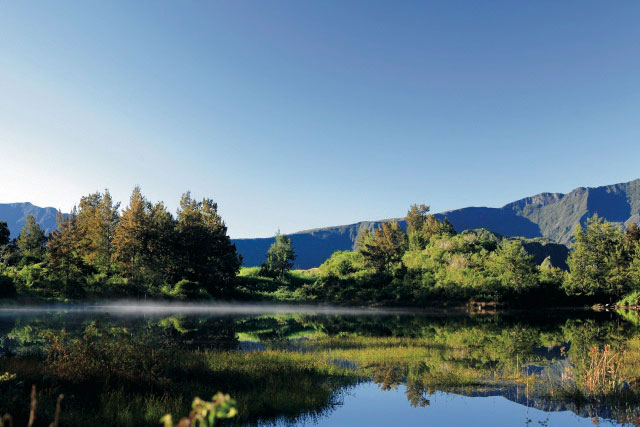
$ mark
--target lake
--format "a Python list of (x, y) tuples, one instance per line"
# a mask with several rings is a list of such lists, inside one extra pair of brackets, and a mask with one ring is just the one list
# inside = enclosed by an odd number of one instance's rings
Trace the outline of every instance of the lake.
[(37, 422), (46, 425), (54, 418), (57, 395), (63, 394), (60, 425), (158, 425), (163, 414), (172, 413), (175, 419), (188, 414), (194, 396), (209, 399), (220, 390), (237, 401), (238, 415), (222, 425), (339, 425), (522, 426), (638, 425), (640, 410), (640, 332), (636, 313), (570, 311), (483, 313), (478, 314), (314, 307), (226, 305), (139, 305), (123, 303), (101, 306), (6, 309), (0, 311), (0, 393), (2, 413), (9, 412), (20, 426), (27, 423), (31, 385), (38, 391)]

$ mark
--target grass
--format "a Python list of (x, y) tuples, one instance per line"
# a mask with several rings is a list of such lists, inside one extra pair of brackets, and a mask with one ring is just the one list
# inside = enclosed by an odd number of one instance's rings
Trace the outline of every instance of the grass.
[(285, 280), (281, 280), (262, 276), (259, 275), (260, 268), (256, 267), (250, 268), (242, 268), (237, 277), (237, 291), (246, 298), (277, 302), (309, 302), (310, 298), (306, 296), (303, 290), (305, 286), (309, 285), (314, 283), (316, 279), (313, 270), (294, 270), (287, 272)]
[[(85, 325), (81, 333), (52, 332), (57, 328), (41, 328), (48, 339), (40, 340), (35, 328), (25, 335), (25, 340), (35, 341), (41, 352), (33, 350), (0, 359), (0, 385), (0, 413), (11, 412), (16, 418), (16, 425), (26, 424), (29, 416), (24, 400), (32, 384), (37, 385), (39, 411), (44, 419), (54, 419), (57, 395), (65, 393), (60, 425), (156, 425), (166, 413), (187, 414), (195, 396), (208, 397), (220, 390), (237, 399), (238, 416), (229, 422), (242, 425), (280, 420), (291, 422), (326, 411), (339, 403), (344, 390), (362, 381), (373, 380), (383, 391), (406, 384), (408, 401), (417, 406), (425, 404), (426, 395), (437, 390), (471, 395), (479, 390), (516, 385), (530, 391), (539, 386), (538, 395), (546, 391), (550, 399), (601, 407), (608, 405), (622, 414), (640, 401), (640, 338), (626, 332), (628, 324), (609, 329), (597, 324), (574, 322), (549, 330), (516, 324), (504, 325), (485, 319), (423, 323), (392, 317), (327, 317), (319, 318), (302, 315), (265, 315), (213, 321), (197, 321), (179, 316), (154, 321), (155, 326), (119, 328), (94, 322)], [(570, 350), (554, 357), (569, 359), (575, 366), (570, 378), (560, 386), (528, 372), (528, 365), (549, 366), (550, 361), (536, 355), (537, 349), (558, 345), (572, 341)], [(259, 343), (258, 351), (240, 352), (234, 349), (234, 339)], [(233, 345), (213, 345), (217, 337)], [(204, 335), (192, 335), (199, 329)]]

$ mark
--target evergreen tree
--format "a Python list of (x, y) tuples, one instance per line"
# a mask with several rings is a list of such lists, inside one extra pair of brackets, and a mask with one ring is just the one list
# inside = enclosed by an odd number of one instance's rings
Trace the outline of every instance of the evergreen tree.
[(10, 240), (10, 230), (9, 230), (7, 222), (0, 221), (0, 246), (3, 246), (9, 244)]
[(409, 247), (412, 250), (420, 250), (426, 247), (427, 242), (423, 233), (423, 229), (429, 217), (428, 213), (430, 209), (429, 205), (421, 204), (422, 205), (412, 204), (406, 216), (407, 232)]
[(416, 232), (420, 232), (428, 216), (428, 212), (430, 211), (430, 206), (423, 204), (420, 205), (412, 204), (406, 216), (407, 232), (409, 234)]
[(574, 236), (573, 249), (567, 261), (570, 271), (569, 277), (564, 286), (568, 294), (594, 296), (607, 299), (611, 301), (618, 298), (627, 292), (631, 286), (629, 274), (628, 257), (620, 228), (600, 218), (596, 215), (586, 221), (586, 230), (578, 224)]
[(448, 220), (440, 221), (433, 215), (428, 214), (430, 207), (424, 204), (418, 205), (415, 204), (410, 207), (406, 217), (408, 245), (410, 250), (424, 250), (432, 236), (437, 235), (447, 235), (452, 236), (456, 234), (455, 230)]
[(293, 262), (296, 256), (292, 247), (291, 242), (288, 236), (281, 234), (279, 230), (278, 230), (275, 236), (275, 241), (268, 250), (267, 255), (267, 259), (262, 265), (260, 274), (269, 277), (279, 278), (280, 280), (284, 280), (287, 272), (293, 267)]
[(630, 224), (625, 233), (625, 242), (631, 247), (633, 247), (636, 243), (640, 243), (640, 228), (635, 222)]
[(10, 245), (10, 231), (6, 222), (0, 222), (0, 265), (6, 264), (12, 254), (12, 249)]
[(57, 214), (57, 229), (51, 233), (47, 247), (47, 256), (49, 263), (50, 269), (54, 276), (64, 284), (81, 281), (88, 273), (88, 269), (84, 261), (78, 251), (78, 244), (79, 238), (76, 207), (72, 212), (65, 217), (59, 210)]
[(119, 218), (118, 210), (119, 208), (119, 203), (114, 203), (108, 190), (105, 190), (104, 194), (97, 192), (81, 198), (76, 219), (77, 223), (78, 243), (78, 249), (80, 254), (87, 263), (92, 265), (102, 271), (108, 271), (113, 253), (113, 248), (112, 243)]
[(148, 258), (147, 249), (147, 230), (151, 208), (151, 204), (145, 199), (141, 192), (140, 187), (136, 186), (131, 195), (129, 204), (123, 212), (119, 222), (114, 231), (112, 260), (117, 264), (124, 277), (128, 278), (140, 283), (144, 280), (145, 266), (145, 262)]
[(177, 258), (176, 254), (177, 246), (177, 242), (176, 221), (161, 201), (150, 207), (150, 209), (147, 220), (144, 239), (147, 243), (147, 249), (144, 260), (146, 273), (150, 281), (158, 284), (169, 281), (174, 282), (178, 280), (178, 267), (175, 262)]
[(190, 192), (186, 192), (182, 197), (177, 217), (178, 267), (178, 272), (182, 278), (200, 283), (211, 294), (220, 295), (229, 291), (241, 266), (241, 261), (227, 233), (226, 225), (217, 211), (217, 204), (212, 200), (206, 198), (199, 202), (191, 198)]
[(22, 256), (28, 259), (41, 260), (44, 253), (44, 246), (46, 239), (44, 232), (36, 221), (35, 217), (32, 215), (27, 215), (25, 223), (17, 240), (17, 246)]
[(389, 271), (393, 265), (399, 263), (408, 246), (407, 240), (407, 236), (397, 222), (397, 220), (390, 223), (384, 223), (372, 233), (367, 230), (362, 233), (358, 241), (358, 250), (364, 258), (366, 263), (378, 272)]

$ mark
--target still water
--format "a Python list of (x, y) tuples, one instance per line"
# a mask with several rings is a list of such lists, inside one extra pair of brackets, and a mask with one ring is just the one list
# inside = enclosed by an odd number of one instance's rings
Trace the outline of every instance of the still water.
[(132, 305), (120, 305), (0, 310), (0, 374), (7, 373), (0, 383), (1, 411), (11, 413), (18, 421), (27, 416), (28, 396), (32, 383), (38, 387), (40, 419), (43, 425), (52, 418), (57, 394), (64, 393), (60, 425), (157, 425), (162, 414), (173, 413), (175, 419), (188, 413), (191, 400), (196, 396), (207, 398), (221, 390), (237, 400), (239, 415), (225, 423), (230, 425), (407, 426), (535, 426), (638, 425), (640, 409), (640, 331), (635, 313), (551, 312), (495, 314), (427, 313), (393, 310), (356, 310), (309, 307)]

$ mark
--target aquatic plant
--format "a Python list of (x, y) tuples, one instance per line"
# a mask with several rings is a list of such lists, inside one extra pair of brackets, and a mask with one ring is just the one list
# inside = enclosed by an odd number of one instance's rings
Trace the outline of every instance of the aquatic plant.
[(597, 396), (620, 392), (624, 384), (620, 371), (620, 367), (623, 362), (621, 358), (625, 350), (613, 351), (609, 345), (605, 345), (602, 349), (595, 347), (591, 348), (589, 355), (590, 359), (590, 363), (587, 369), (583, 373), (583, 383), (585, 391), (588, 396)]
[[(218, 392), (211, 401), (205, 401), (197, 397), (193, 400), (192, 406), (192, 410), (188, 417), (185, 417), (179, 420), (177, 425), (178, 427), (185, 426), (213, 427), (217, 419), (226, 419), (234, 417), (237, 413), (236, 402), (227, 395)], [(160, 421), (166, 427), (173, 427), (174, 425), (171, 414), (166, 414)]]

